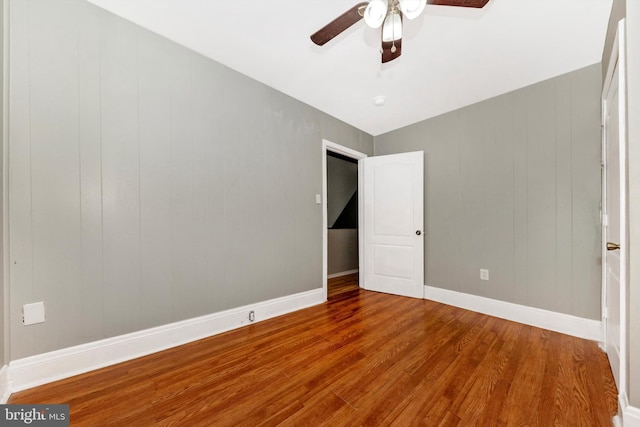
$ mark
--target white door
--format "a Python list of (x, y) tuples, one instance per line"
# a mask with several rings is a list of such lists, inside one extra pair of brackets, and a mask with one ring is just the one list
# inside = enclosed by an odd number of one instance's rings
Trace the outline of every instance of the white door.
[(423, 151), (364, 158), (364, 289), (419, 298), (423, 297), (424, 288), (423, 277), (424, 252), (423, 207)]
[[(605, 126), (607, 130), (605, 137), (606, 155), (606, 211), (605, 241), (607, 245), (606, 258), (606, 335), (606, 348), (617, 385), (619, 386), (620, 347), (620, 281), (621, 265), (620, 250), (613, 245), (619, 245), (621, 240), (620, 225), (620, 156), (618, 140), (619, 132), (616, 125), (618, 120), (618, 92), (616, 84), (606, 100), (607, 111)], [(617, 69), (614, 75), (614, 80), (617, 79)]]
[(603, 276), (604, 284), (604, 309), (603, 321), (605, 333), (605, 348), (609, 359), (616, 384), (619, 390), (624, 390), (625, 382), (622, 368), (625, 360), (625, 344), (626, 294), (626, 160), (624, 133), (625, 122), (624, 81), (619, 79), (625, 75), (621, 66), (623, 58), (618, 56), (617, 61), (612, 61), (613, 70), (603, 92), (604, 156), (605, 163), (604, 184), (603, 256), (605, 260)]

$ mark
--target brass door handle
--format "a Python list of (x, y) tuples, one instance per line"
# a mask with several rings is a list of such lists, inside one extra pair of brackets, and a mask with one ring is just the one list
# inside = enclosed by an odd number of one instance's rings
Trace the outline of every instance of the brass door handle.
[(620, 245), (615, 243), (609, 242), (607, 242), (606, 247), (608, 251), (617, 250), (621, 249), (620, 248)]

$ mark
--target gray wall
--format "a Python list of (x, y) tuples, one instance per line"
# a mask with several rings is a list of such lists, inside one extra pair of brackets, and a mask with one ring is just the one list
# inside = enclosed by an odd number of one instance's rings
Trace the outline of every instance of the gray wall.
[[(10, 221), (11, 359), (18, 358), (303, 291), (322, 287), (322, 213), (314, 198), (322, 189), (322, 138), (371, 154), (373, 137), (244, 76), (80, 0), (10, 0)], [(19, 320), (22, 304), (45, 300), (48, 321), (25, 328)]]
[(629, 226), (630, 230), (629, 241), (629, 289), (627, 313), (629, 313), (627, 324), (628, 359), (629, 363), (628, 373), (629, 395), (630, 405), (640, 409), (640, 309), (640, 244), (640, 97), (640, 2), (633, 0), (629, 0), (626, 5), (627, 43), (627, 108), (628, 126), (627, 133), (629, 150), (628, 154), (629, 180)]
[(358, 179), (358, 165), (336, 157), (327, 156), (327, 224), (331, 228), (357, 189)]
[(359, 268), (358, 235), (358, 229), (329, 229), (327, 239), (327, 272), (329, 275), (354, 270)]
[[(357, 189), (358, 179), (358, 164), (327, 155), (327, 223), (329, 227), (333, 225)], [(327, 239), (327, 273), (331, 274), (358, 269), (358, 234), (357, 229), (329, 229)]]
[[(358, 164), (327, 155), (327, 226), (332, 227), (355, 192), (358, 188)], [(334, 229), (327, 230), (327, 274), (341, 273), (346, 271), (358, 269), (358, 229)]]
[[(600, 113), (601, 65), (595, 65), (428, 120), (376, 137), (374, 141), (375, 155), (421, 150), (425, 151), (425, 284), (433, 286), (593, 319), (600, 319), (601, 278), (600, 273)], [(479, 281), (480, 268), (490, 269), (490, 281)]]

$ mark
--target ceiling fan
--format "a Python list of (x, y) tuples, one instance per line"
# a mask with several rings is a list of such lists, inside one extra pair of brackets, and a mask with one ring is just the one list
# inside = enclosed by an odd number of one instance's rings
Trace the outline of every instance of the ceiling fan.
[(322, 46), (363, 18), (368, 26), (372, 28), (378, 28), (382, 26), (381, 39), (381, 45), (382, 63), (388, 62), (400, 56), (402, 44), (402, 36), (403, 18), (414, 19), (420, 15), (424, 9), (426, 4), (462, 7), (483, 8), (490, 0), (371, 0), (367, 2), (360, 2), (310, 36), (315, 44)]

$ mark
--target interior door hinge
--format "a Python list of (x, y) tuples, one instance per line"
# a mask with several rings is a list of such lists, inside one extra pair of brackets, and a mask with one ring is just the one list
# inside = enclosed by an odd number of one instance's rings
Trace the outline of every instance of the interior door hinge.
[(602, 318), (604, 319), (608, 319), (608, 311), (607, 307), (604, 307), (602, 310)]

